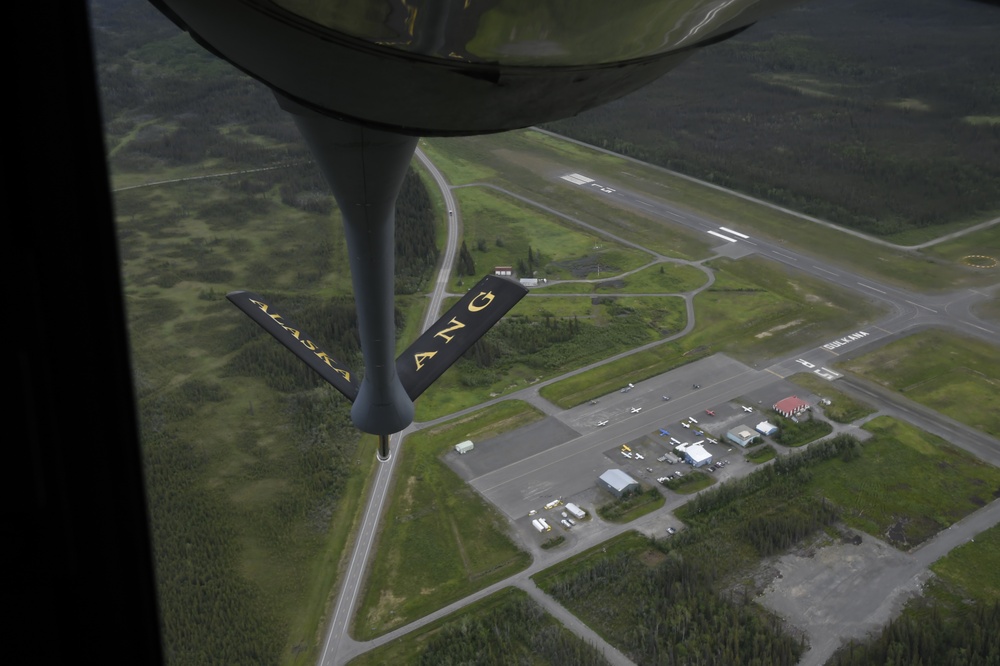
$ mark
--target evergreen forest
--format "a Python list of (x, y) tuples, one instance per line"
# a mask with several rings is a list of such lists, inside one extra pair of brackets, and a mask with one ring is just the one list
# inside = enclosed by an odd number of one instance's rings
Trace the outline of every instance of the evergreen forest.
[(546, 125), (552, 131), (873, 235), (888, 237), (917, 229), (927, 230), (921, 239), (931, 238), (948, 225), (965, 225), (1000, 215), (1000, 89), (1000, 50), (996, 46), (1000, 15), (994, 4), (967, 0), (810, 0), (760, 21), (740, 35), (699, 52), (657, 82), (622, 99), (572, 118)]

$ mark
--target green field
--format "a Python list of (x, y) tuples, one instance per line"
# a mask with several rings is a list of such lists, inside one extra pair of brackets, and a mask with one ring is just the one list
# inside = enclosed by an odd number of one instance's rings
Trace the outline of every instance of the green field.
[(360, 641), (378, 636), (470, 594), (527, 567), (531, 556), (517, 548), (509, 535), (506, 519), (439, 459), (455, 444), (468, 439), (481, 441), (542, 418), (542, 414), (525, 403), (508, 401), (473, 414), (422, 430), (407, 437), (398, 453), (400, 457), (392, 491), (388, 500), (376, 557), (370, 562), (367, 584), (355, 619), (354, 634)]
[[(437, 381), (433, 390), (424, 394), (417, 403), (417, 421), (428, 421), (528, 387), (536, 383), (651, 343), (682, 330), (687, 321), (684, 301), (678, 297), (627, 296), (600, 298), (567, 296), (537, 297), (529, 294), (492, 330), (468, 354)], [(478, 348), (493, 355), (483, 360), (472, 359)]]
[(725, 352), (747, 363), (755, 363), (797, 347), (808, 345), (876, 317), (880, 311), (867, 301), (858, 301), (855, 295), (832, 289), (824, 282), (788, 271), (772, 263), (752, 258), (738, 260), (716, 260), (710, 263), (716, 274), (715, 283), (695, 296), (695, 329), (681, 340), (666, 343), (595, 368), (543, 387), (540, 394), (557, 405), (568, 408), (609, 393), (627, 382), (636, 383), (716, 352)]
[(756, 464), (760, 464), (766, 462), (775, 458), (777, 454), (776, 451), (772, 445), (768, 444), (760, 447), (756, 447), (747, 452), (744, 457), (748, 461)]
[(494, 266), (512, 266), (519, 277), (534, 277), (552, 279), (591, 279), (600, 277), (599, 270), (607, 277), (640, 268), (653, 260), (649, 253), (600, 238), (593, 232), (570, 224), (548, 212), (486, 187), (464, 187), (454, 190), (462, 218), (463, 239), (475, 262), (478, 275), (492, 273)]
[(374, 666), (410, 664), (434, 664), (511, 663), (517, 660), (541, 666), (572, 664), (576, 666), (603, 666), (608, 663), (601, 654), (546, 613), (522, 589), (505, 588), (446, 617), (435, 621), (347, 662), (352, 666)]
[(886, 345), (873, 352), (848, 361), (843, 367), (899, 392), (911, 399), (994, 436), (1000, 436), (1000, 354), (996, 345), (938, 330), (927, 330), (906, 337)]
[(996, 525), (975, 536), (974, 539), (956, 548), (934, 563), (931, 568), (938, 577), (961, 588), (965, 595), (987, 603), (1000, 601), (1000, 525)]
[(963, 517), (997, 498), (1000, 490), (1000, 469), (985, 463), (939, 438), (900, 421), (885, 416), (875, 418), (863, 427), (874, 435), (862, 447), (862, 458), (846, 465), (838, 460), (827, 461), (815, 469), (811, 487), (841, 508), (843, 520), (849, 525), (885, 540), (902, 549), (912, 548)]
[(653, 512), (662, 507), (665, 502), (665, 497), (654, 488), (647, 488), (643, 490), (618, 499), (614, 499), (598, 507), (597, 512), (600, 517), (608, 522), (619, 523), (626, 523)]

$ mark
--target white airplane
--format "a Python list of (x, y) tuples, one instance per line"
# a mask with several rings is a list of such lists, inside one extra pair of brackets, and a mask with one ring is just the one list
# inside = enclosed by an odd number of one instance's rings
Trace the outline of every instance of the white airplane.
[(742, 407), (745, 412), (753, 412), (753, 408), (749, 406), (744, 406)]
[(707, 439), (710, 443), (715, 444), (719, 443), (718, 442), (718, 440), (708, 437)]
[(608, 424), (610, 422), (607, 420), (603, 420), (605, 421), (599, 421), (597, 424), (598, 427), (604, 426)]
[(698, 422), (695, 418), (691, 417), (689, 417), (689, 422), (697, 424)]
[(638, 413), (641, 411), (642, 407), (635, 407), (631, 408), (631, 413)]
[(621, 451), (621, 454), (625, 457), (626, 457), (630, 459), (632, 458), (632, 454), (624, 451)]
[(644, 456), (643, 455), (639, 453), (635, 453), (634, 456), (635, 458), (639, 460), (643, 460), (644, 458)]
[(685, 422), (681, 422), (681, 425), (685, 428), (690, 428), (690, 424), (689, 424)]

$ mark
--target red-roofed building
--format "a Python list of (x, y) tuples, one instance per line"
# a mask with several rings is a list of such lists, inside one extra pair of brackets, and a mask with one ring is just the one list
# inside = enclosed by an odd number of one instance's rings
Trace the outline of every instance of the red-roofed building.
[(809, 408), (809, 404), (802, 400), (796, 396), (790, 396), (780, 401), (773, 405), (773, 409), (786, 418), (790, 418), (804, 411)]

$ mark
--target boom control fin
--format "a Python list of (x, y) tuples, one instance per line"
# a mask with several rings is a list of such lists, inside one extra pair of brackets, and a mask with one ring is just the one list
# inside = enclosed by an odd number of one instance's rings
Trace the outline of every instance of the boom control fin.
[(255, 293), (244, 291), (235, 291), (226, 295), (228, 299), (301, 360), (353, 403), (358, 394), (359, 386), (353, 372), (322, 349), (313, 339), (290, 320), (277, 308)]

